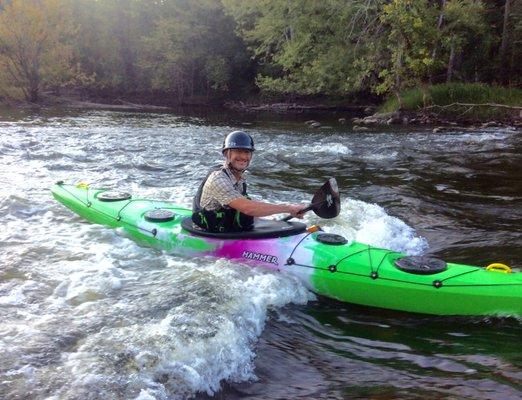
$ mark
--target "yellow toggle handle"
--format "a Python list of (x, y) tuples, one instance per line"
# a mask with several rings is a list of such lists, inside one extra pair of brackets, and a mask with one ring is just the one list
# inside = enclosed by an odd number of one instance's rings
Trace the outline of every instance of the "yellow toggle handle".
[(512, 271), (510, 267), (504, 264), (500, 263), (491, 263), (493, 264), (489, 264), (486, 268), (487, 271), (494, 272), (506, 273), (511, 273)]
[(89, 188), (89, 184), (84, 182), (80, 182), (75, 186), (78, 188), (87, 189)]

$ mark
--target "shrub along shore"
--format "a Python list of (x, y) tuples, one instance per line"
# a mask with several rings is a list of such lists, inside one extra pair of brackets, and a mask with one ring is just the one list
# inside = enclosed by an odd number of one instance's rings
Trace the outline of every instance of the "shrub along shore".
[(488, 125), (502, 124), (518, 126), (522, 126), (522, 90), (476, 83), (448, 83), (411, 89), (396, 97), (391, 97), (380, 106), (376, 114), (363, 120), (367, 123), (383, 123), (404, 124), (453, 125), (457, 123), (461, 125), (468, 125), (480, 123)]

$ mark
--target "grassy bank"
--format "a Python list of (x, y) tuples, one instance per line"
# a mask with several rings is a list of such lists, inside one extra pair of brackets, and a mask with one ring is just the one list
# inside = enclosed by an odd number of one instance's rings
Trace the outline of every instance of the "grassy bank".
[[(411, 89), (401, 94), (403, 102), (403, 110), (410, 111), (428, 111), (446, 118), (482, 121), (500, 119), (498, 120), (513, 119), (519, 117), (522, 110), (522, 90), (475, 83), (447, 83), (437, 85), (427, 86), (424, 91), (420, 88)], [(400, 110), (398, 98), (394, 97), (388, 99), (380, 108), (380, 112), (385, 113), (394, 112)]]

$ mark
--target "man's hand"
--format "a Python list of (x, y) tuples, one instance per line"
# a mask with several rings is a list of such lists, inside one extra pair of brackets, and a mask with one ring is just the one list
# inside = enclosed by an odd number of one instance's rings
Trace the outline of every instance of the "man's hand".
[(300, 204), (302, 205), (292, 204), (294, 205), (288, 205), (288, 209), (287, 212), (293, 216), (291, 217), (302, 219), (304, 214), (303, 211), (307, 206), (305, 205)]

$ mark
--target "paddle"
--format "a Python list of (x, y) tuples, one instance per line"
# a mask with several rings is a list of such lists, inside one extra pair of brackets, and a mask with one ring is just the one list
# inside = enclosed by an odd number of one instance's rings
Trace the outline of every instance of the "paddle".
[[(334, 218), (339, 215), (340, 209), (340, 197), (337, 183), (335, 178), (329, 178), (315, 193), (309, 206), (302, 210), (302, 214), (311, 210), (313, 210), (315, 214), (322, 218), (327, 219)], [(294, 217), (290, 215), (282, 219), (282, 221), (288, 221)]]

